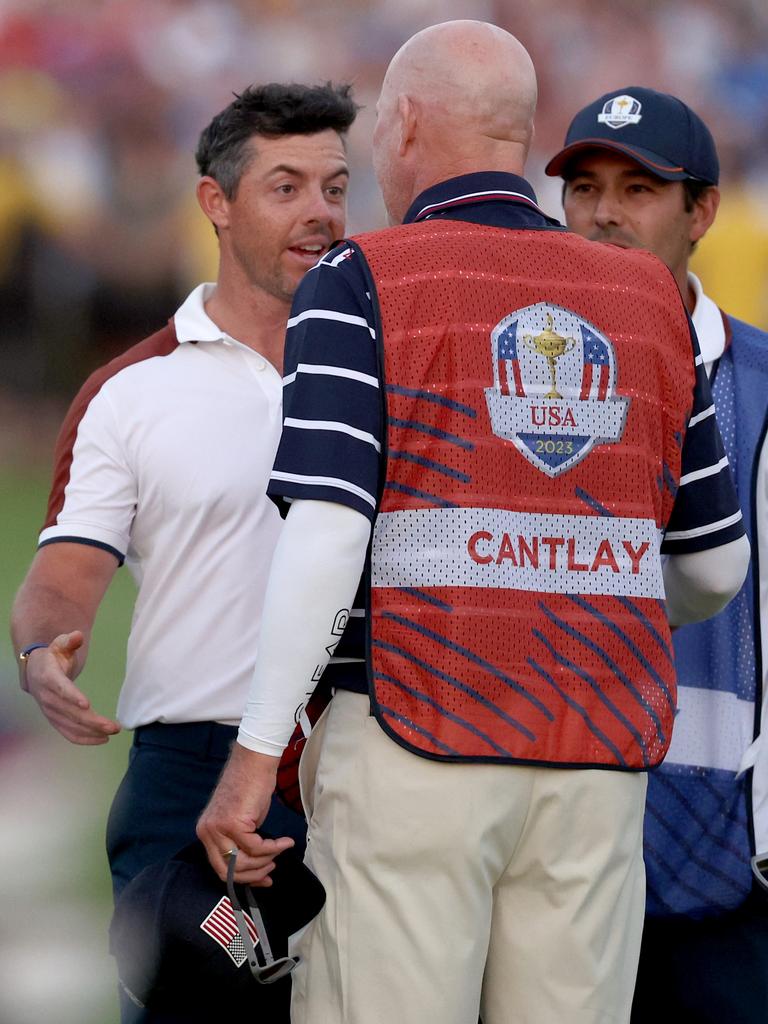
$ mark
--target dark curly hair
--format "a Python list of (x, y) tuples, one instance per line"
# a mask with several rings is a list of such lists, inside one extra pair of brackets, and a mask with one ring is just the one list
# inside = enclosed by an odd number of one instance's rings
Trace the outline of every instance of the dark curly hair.
[(273, 83), (249, 87), (216, 116), (201, 133), (195, 155), (199, 173), (211, 176), (218, 182), (228, 199), (234, 199), (241, 178), (253, 155), (249, 143), (254, 135), (269, 137), (297, 134), (313, 134), (330, 128), (343, 135), (352, 124), (359, 108), (352, 98), (350, 84), (328, 84), (315, 86)]

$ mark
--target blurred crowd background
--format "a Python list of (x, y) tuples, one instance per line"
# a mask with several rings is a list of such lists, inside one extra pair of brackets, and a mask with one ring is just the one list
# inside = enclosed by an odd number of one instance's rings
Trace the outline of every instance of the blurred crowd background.
[[(543, 207), (560, 216), (560, 185), (542, 176), (546, 160), (559, 148), (572, 114), (603, 91), (642, 84), (678, 94), (701, 114), (714, 133), (721, 157), (723, 201), (717, 224), (700, 246), (693, 265), (716, 300), (732, 313), (768, 329), (768, 5), (765, 0), (348, 0), (306, 3), (295, 0), (0, 0), (0, 562), (0, 612), (4, 620), (32, 552), (43, 509), (53, 436), (67, 402), (89, 371), (163, 324), (192, 286), (215, 275), (216, 240), (194, 201), (194, 150), (201, 127), (245, 85), (270, 80), (351, 81), (363, 109), (351, 134), (350, 232), (381, 226), (385, 216), (369, 163), (375, 100), (386, 65), (403, 40), (424, 26), (457, 17), (493, 21), (518, 35), (533, 55), (541, 83), (537, 133), (528, 168)], [(7, 641), (0, 641), (0, 972), (0, 1019), (6, 1024), (26, 1024), (52, 1015), (62, 1024), (112, 1024), (115, 1004), (105, 947), (108, 893), (100, 836), (109, 799), (125, 757), (127, 737), (98, 750), (69, 748), (15, 690), (15, 668)], [(104, 714), (113, 712), (132, 597), (127, 581), (120, 581), (101, 615), (85, 685)]]
[(214, 272), (214, 237), (195, 206), (193, 150), (201, 127), (246, 83), (270, 80), (351, 80), (364, 109), (349, 141), (353, 170), (349, 228), (354, 231), (379, 226), (384, 216), (369, 164), (369, 145), (377, 90), (390, 55), (415, 29), (453, 17), (474, 17), (495, 22), (518, 35), (531, 52), (540, 76), (540, 104), (530, 172), (551, 212), (559, 211), (559, 190), (541, 179), (541, 167), (558, 147), (574, 110), (608, 89), (635, 83), (678, 93), (708, 121), (719, 144), (727, 204), (702, 264), (711, 290), (733, 311), (767, 327), (768, 238), (765, 179), (768, 175), (768, 4), (763, 0), (464, 0), (369, 0), (306, 4), (290, 0), (6, 0), (0, 6), (0, 329), (3, 355), (1, 389), (24, 395), (69, 394), (88, 370), (163, 323), (192, 285)]

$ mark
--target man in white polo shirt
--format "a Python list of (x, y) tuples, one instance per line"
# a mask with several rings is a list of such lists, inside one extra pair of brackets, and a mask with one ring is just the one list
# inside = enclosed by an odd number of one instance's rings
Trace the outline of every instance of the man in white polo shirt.
[[(92, 375), (74, 400), (58, 439), (48, 513), (36, 556), (16, 600), (11, 627), (24, 687), (35, 699), (52, 725), (71, 743), (102, 745), (123, 727), (136, 730), (131, 762), (111, 810), (107, 841), (115, 894), (147, 864), (166, 858), (195, 837), (195, 824), (219, 775), (242, 712), (256, 653), (264, 588), (281, 518), (265, 492), (281, 429), (281, 376), (284, 334), (292, 296), (301, 278), (344, 232), (348, 175), (344, 137), (357, 112), (348, 86), (270, 85), (246, 89), (203, 130), (197, 151), (199, 203), (219, 236), (220, 260), (217, 282), (198, 286), (165, 327)], [(139, 588), (128, 648), (127, 670), (115, 721), (98, 713), (74, 682), (84, 665), (95, 615), (114, 572), (126, 560)], [(270, 825), (277, 834), (302, 839), (303, 819), (276, 805)], [(275, 844), (276, 853), (292, 843), (285, 837)]]

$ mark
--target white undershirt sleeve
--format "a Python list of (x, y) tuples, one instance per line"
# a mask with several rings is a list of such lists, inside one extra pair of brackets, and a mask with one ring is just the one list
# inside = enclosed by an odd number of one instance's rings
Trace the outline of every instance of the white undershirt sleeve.
[(675, 627), (707, 619), (722, 610), (741, 588), (749, 566), (750, 546), (746, 535), (736, 540), (701, 552), (671, 555), (665, 560), (663, 569), (667, 614), (670, 625)]
[(275, 551), (266, 592), (256, 665), (237, 741), (243, 746), (258, 752), (279, 757), (293, 733), (298, 709), (308, 700), (340, 637), (339, 627), (348, 616), (362, 575), (371, 527), (367, 517), (352, 508), (335, 503), (303, 499), (292, 502)]

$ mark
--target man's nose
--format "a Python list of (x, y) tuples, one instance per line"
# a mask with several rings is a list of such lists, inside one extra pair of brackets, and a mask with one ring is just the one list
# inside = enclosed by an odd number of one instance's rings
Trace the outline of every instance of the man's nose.
[(606, 191), (601, 194), (595, 207), (594, 212), (594, 220), (597, 226), (603, 227), (613, 224), (620, 224), (623, 219), (623, 211), (620, 203), (618, 199), (613, 193)]
[(304, 219), (306, 223), (315, 223), (327, 225), (339, 217), (339, 209), (338, 202), (334, 203), (323, 188), (316, 188), (309, 192), (304, 210)]

